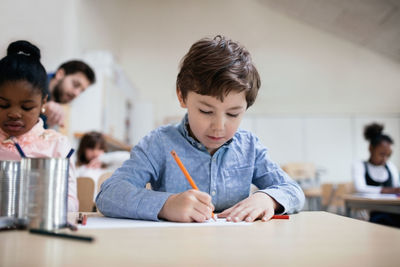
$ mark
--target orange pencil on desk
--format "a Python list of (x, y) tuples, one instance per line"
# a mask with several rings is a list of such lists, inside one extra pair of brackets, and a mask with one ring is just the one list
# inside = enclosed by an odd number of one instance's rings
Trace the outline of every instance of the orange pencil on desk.
[[(200, 190), (199, 189), (190, 175), (186, 169), (178, 156), (174, 150), (173, 150), (170, 152), (173, 157), (177, 163), (184, 175), (192, 187), (193, 189), (198, 190)], [(212, 213), (212, 217), (215, 221), (215, 216), (213, 212)]]
[(289, 215), (273, 215), (271, 219), (289, 219)]

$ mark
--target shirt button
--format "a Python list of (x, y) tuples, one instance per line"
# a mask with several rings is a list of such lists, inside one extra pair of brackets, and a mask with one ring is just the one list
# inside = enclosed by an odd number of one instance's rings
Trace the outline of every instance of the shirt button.
[(211, 192), (212, 196), (215, 196), (216, 193), (217, 192), (213, 191)]
[(201, 144), (199, 144), (197, 145), (200, 150), (202, 146), (201, 145)]

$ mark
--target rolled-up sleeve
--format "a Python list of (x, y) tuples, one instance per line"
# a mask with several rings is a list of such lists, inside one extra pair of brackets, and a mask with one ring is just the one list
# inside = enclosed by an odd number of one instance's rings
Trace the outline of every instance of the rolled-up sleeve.
[(260, 190), (255, 192), (264, 192), (276, 200), (283, 208), (279, 213), (293, 213), (298, 212), (303, 208), (305, 201), (304, 193), (298, 184), (292, 179), (275, 163), (271, 161), (267, 153), (267, 149), (257, 142), (256, 143), (256, 153), (254, 174), (253, 178), (253, 182)]
[(100, 191), (96, 198), (96, 206), (105, 216), (149, 220), (158, 220), (158, 214), (168, 198), (172, 193), (152, 191), (145, 188), (146, 183), (156, 180), (159, 175), (158, 172), (161, 161), (155, 154), (159, 149), (158, 139), (156, 135), (151, 135), (146, 137), (137, 145), (132, 149), (130, 159), (124, 162), (122, 166), (114, 172), (112, 176), (103, 183)]

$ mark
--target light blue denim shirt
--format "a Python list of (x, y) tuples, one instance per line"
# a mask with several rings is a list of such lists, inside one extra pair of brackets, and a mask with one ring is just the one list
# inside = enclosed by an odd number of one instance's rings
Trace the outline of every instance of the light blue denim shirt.
[[(170, 153), (174, 149), (184, 165), (201, 191), (207, 192), (212, 198), (212, 202), (217, 213), (230, 207), (249, 196), (250, 192), (250, 185), (253, 184), (272, 197), (283, 207), (282, 213), (291, 213), (300, 211), (304, 204), (304, 194), (298, 184), (294, 181), (276, 164), (269, 159), (266, 149), (251, 132), (238, 129), (233, 138), (222, 146), (211, 156), (204, 146), (189, 135), (187, 128), (187, 114), (180, 124), (163, 126), (153, 131), (145, 137), (132, 149), (130, 158), (108, 179), (102, 184), (101, 189), (96, 198), (96, 204), (99, 210), (106, 216), (150, 220), (158, 220), (158, 215), (165, 202), (170, 195), (191, 189), (190, 185)], [(145, 188), (146, 183), (151, 183), (152, 191)]]

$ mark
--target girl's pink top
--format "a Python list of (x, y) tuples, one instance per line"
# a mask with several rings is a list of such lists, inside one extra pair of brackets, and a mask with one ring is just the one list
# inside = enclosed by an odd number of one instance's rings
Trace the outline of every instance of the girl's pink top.
[[(51, 129), (43, 129), (43, 122), (40, 118), (38, 122), (30, 131), (20, 136), (14, 137), (12, 139), (19, 144), (27, 157), (37, 158), (41, 157), (48, 158), (62, 158), (66, 157), (71, 148), (70, 144), (67, 137)], [(21, 157), (9, 135), (0, 128), (0, 160), (20, 160)], [(77, 184), (75, 172), (75, 166), (72, 160), (70, 160), (68, 186), (68, 211), (78, 211), (79, 207), (77, 196)]]

